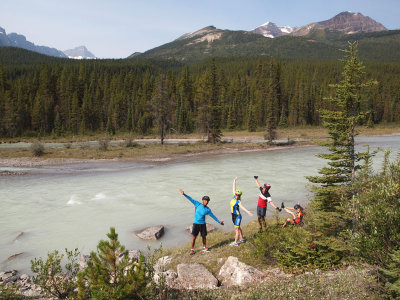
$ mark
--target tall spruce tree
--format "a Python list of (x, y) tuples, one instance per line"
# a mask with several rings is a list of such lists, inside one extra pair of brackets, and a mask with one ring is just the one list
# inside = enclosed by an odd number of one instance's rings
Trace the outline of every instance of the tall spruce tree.
[(152, 112), (159, 130), (161, 144), (164, 144), (164, 140), (166, 133), (167, 126), (171, 123), (172, 111), (173, 113), (171, 98), (168, 91), (166, 76), (162, 74), (156, 79), (154, 94), (152, 98)]
[(346, 55), (344, 60), (345, 64), (342, 74), (343, 79), (337, 84), (331, 85), (335, 92), (333, 97), (325, 99), (331, 104), (332, 109), (321, 110), (321, 118), (323, 122), (323, 126), (327, 128), (331, 140), (325, 144), (330, 153), (317, 154), (318, 157), (329, 160), (328, 165), (319, 170), (319, 176), (311, 176), (307, 177), (310, 182), (320, 184), (313, 187), (314, 197), (311, 203), (311, 207), (314, 213), (313, 225), (316, 230), (315, 242), (321, 251), (326, 251), (327, 264), (337, 263), (342, 259), (348, 250), (344, 238), (344, 231), (350, 229), (353, 217), (347, 208), (354, 199), (354, 193), (352, 193), (351, 184), (354, 179), (356, 170), (360, 168), (359, 161), (364, 157), (366, 153), (356, 153), (354, 140), (357, 133), (355, 127), (363, 116), (359, 108), (363, 89), (374, 83), (364, 81), (363, 65), (358, 59), (357, 43), (349, 43), (349, 49), (344, 51)]

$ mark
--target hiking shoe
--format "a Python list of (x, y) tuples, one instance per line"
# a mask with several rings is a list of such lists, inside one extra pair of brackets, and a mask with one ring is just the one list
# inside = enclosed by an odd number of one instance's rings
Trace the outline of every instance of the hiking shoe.
[(240, 240), (239, 239), (237, 243), (239, 243), (237, 244), (244, 243), (246, 242), (246, 239), (241, 239)]
[(282, 201), (281, 205), (281, 209), (284, 209), (285, 207), (284, 203)]
[(262, 228), (259, 228), (258, 231), (258, 233), (262, 233)]
[(194, 249), (191, 249), (189, 254), (191, 255), (189, 256), (193, 256), (195, 253)]
[(207, 247), (203, 247), (202, 251), (205, 252), (210, 252), (209, 248)]
[(239, 244), (234, 242), (230, 243), (231, 248), (232, 247), (236, 247), (240, 245)]

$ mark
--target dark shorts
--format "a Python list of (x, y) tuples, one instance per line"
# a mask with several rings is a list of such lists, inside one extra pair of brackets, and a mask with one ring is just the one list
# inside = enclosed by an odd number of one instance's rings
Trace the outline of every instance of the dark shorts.
[(205, 237), (207, 235), (207, 231), (206, 224), (197, 224), (193, 223), (192, 234), (193, 236), (197, 237), (199, 233), (200, 233), (202, 237)]
[(265, 217), (267, 208), (265, 207), (261, 207), (257, 206), (257, 216), (264, 217)]
[(232, 220), (235, 227), (239, 227), (241, 223), (242, 217), (241, 215), (233, 214), (232, 212)]

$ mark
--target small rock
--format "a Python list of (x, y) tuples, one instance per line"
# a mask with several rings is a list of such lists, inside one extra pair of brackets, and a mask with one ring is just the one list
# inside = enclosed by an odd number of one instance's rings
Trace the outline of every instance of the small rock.
[(27, 274), (22, 274), (20, 277), (21, 280), (26, 280), (30, 278)]
[(21, 238), (25, 233), (24, 232), (21, 232), (14, 238), (13, 242), (14, 242)]
[(156, 240), (160, 238), (164, 233), (164, 226), (162, 225), (157, 225), (159, 226), (154, 226), (146, 228), (142, 230), (137, 231), (133, 232), (140, 238), (146, 240)]
[(22, 252), (20, 253), (19, 253), (12, 255), (2, 262), (3, 264), (6, 263), (7, 263), (13, 260), (18, 258), (24, 254), (26, 253)]

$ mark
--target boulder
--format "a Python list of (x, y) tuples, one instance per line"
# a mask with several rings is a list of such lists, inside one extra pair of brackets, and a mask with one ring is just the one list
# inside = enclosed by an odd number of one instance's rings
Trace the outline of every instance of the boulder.
[(237, 257), (229, 256), (225, 263), (221, 268), (219, 273), (219, 277), (223, 286), (229, 286), (251, 284), (260, 282), (265, 279), (265, 275), (260, 271), (242, 262), (241, 263)]
[(218, 287), (218, 281), (203, 265), (199, 264), (179, 264), (177, 267), (178, 281), (180, 288), (189, 289), (212, 289)]
[[(209, 233), (214, 231), (218, 229), (217, 228), (215, 225), (208, 223), (206, 223), (207, 232)], [(185, 229), (190, 233), (192, 232), (193, 224), (189, 226)]]
[(134, 234), (140, 238), (146, 240), (156, 240), (160, 238), (164, 233), (164, 226), (162, 225), (156, 225), (158, 226), (154, 226), (146, 228), (142, 230), (136, 231), (134, 231)]

